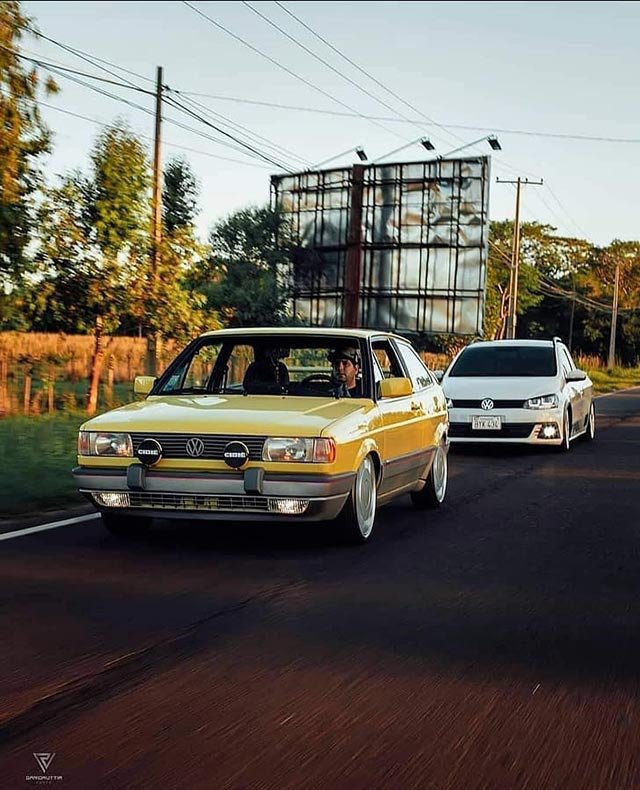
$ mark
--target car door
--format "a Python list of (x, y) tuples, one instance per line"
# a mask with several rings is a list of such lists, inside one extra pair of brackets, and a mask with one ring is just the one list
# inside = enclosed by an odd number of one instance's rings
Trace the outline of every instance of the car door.
[(566, 382), (566, 374), (576, 369), (572, 359), (566, 347), (560, 345), (559, 349), (560, 363), (565, 387), (567, 392), (572, 411), (572, 433), (582, 429), (588, 408), (585, 404), (585, 388), (586, 382)]
[(407, 342), (396, 341), (399, 354), (408, 375), (412, 382), (414, 393), (414, 400), (420, 407), (418, 411), (419, 419), (419, 434), (418, 445), (422, 447), (436, 447), (440, 439), (442, 422), (446, 419), (446, 401), (441, 389), (429, 372), (426, 366), (413, 347)]
[[(376, 385), (376, 397), (384, 428), (384, 440), (385, 454), (380, 492), (382, 494), (398, 489), (409, 484), (417, 478), (416, 469), (419, 464), (417, 456), (422, 450), (420, 436), (421, 432), (422, 410), (420, 404), (413, 395), (390, 398), (380, 397), (379, 387)], [(406, 373), (397, 351), (388, 338), (375, 337), (371, 344), (373, 355), (374, 381), (378, 384), (382, 378), (406, 377)]]

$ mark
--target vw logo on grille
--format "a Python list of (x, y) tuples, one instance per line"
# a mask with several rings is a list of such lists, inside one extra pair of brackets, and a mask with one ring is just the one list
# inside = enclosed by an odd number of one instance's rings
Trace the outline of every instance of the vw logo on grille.
[(200, 456), (204, 453), (205, 447), (204, 443), (201, 439), (196, 437), (197, 438), (190, 438), (186, 443), (186, 451), (188, 455), (195, 458)]
[(488, 398), (481, 400), (481, 408), (484, 410), (490, 410), (494, 408), (494, 403), (492, 399)]

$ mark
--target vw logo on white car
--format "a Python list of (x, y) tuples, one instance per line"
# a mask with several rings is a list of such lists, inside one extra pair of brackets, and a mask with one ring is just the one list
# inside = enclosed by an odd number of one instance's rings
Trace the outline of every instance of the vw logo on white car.
[(481, 401), (481, 408), (484, 410), (491, 410), (494, 408), (494, 404), (493, 400), (489, 398), (486, 398)]
[(189, 456), (196, 458), (202, 456), (204, 452), (205, 448), (204, 442), (199, 438), (195, 437), (188, 440), (186, 444), (186, 451)]

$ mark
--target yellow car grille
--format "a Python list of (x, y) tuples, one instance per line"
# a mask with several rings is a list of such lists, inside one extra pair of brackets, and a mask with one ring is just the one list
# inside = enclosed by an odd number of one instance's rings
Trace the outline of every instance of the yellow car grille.
[[(195, 458), (210, 460), (223, 460), (223, 451), (227, 444), (233, 441), (239, 441), (245, 444), (249, 450), (249, 460), (261, 460), (263, 447), (267, 437), (261, 436), (194, 434), (150, 433), (132, 433), (131, 435), (135, 454), (141, 442), (146, 439), (155, 439), (162, 446), (162, 454), (164, 458), (184, 459)], [(187, 444), (192, 438), (201, 440), (203, 447), (202, 453), (195, 455), (188, 451)]]

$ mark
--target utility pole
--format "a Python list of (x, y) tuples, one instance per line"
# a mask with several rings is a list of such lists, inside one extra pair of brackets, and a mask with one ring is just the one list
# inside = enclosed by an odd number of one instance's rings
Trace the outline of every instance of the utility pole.
[(608, 368), (612, 370), (615, 366), (616, 324), (617, 326), (617, 319), (619, 295), (620, 267), (620, 260), (616, 262), (614, 291), (612, 309), (612, 316), (608, 360)]
[[(157, 293), (158, 283), (158, 275), (162, 237), (162, 206), (161, 183), (161, 131), (162, 109), (162, 95), (163, 87), (162, 80), (163, 70), (161, 66), (157, 68), (155, 120), (153, 179), (152, 206), (152, 254), (151, 277), (151, 291), (154, 297)], [(160, 333), (152, 328), (147, 339), (147, 373), (152, 376), (156, 375), (161, 343)]]
[(345, 267), (345, 306), (343, 322), (345, 327), (357, 328), (359, 324), (360, 293), (362, 270), (362, 213), (364, 170), (364, 166), (356, 164), (352, 168), (352, 173), (350, 203), (350, 210)]
[(576, 299), (576, 295), (575, 274), (572, 274), (572, 302), (571, 309), (569, 330), (568, 347), (569, 352), (573, 351), (572, 350), (572, 344), (573, 336), (574, 320)]
[(512, 260), (510, 274), (507, 325), (507, 331), (506, 335), (507, 339), (514, 339), (516, 334), (517, 306), (518, 287), (520, 244), (520, 217), (521, 185), (542, 185), (544, 180), (536, 181), (531, 181), (527, 178), (523, 179), (519, 176), (516, 181), (496, 179), (497, 183), (516, 184), (516, 200), (515, 215), (512, 248)]

